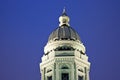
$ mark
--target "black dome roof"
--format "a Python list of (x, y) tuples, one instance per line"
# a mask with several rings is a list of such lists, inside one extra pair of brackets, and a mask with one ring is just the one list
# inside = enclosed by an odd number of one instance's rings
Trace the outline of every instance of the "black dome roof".
[(66, 25), (63, 25), (59, 27), (50, 34), (48, 41), (54, 41), (63, 40), (67, 40), (80, 41), (80, 38), (76, 31), (71, 27)]

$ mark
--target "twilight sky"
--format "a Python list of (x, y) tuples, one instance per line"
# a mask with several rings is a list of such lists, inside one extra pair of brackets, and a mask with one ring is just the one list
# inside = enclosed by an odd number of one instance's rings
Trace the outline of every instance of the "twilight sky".
[(45, 45), (46, 45), (48, 38), (50, 34), (54, 29), (58, 27), (59, 24), (58, 19), (62, 12), (62, 10), (65, 5), (67, 13), (70, 18), (70, 24), (79, 34), (82, 41), (86, 47), (87, 51), (87, 55), (89, 56), (89, 60), (91, 63), (90, 79), (93, 80), (120, 80), (120, 26), (120, 0), (1, 0), (0, 3), (0, 80), (41, 80), (40, 76), (39, 65), (40, 61), (41, 63), (41, 57), (44, 53), (43, 50)]

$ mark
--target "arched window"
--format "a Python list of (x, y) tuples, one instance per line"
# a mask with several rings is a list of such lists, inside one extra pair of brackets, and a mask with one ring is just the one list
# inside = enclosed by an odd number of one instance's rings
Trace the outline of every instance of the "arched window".
[(61, 69), (69, 69), (67, 66), (63, 66)]
[(78, 71), (83, 72), (83, 69), (78, 69)]
[(72, 47), (70, 46), (60, 46), (62, 47), (58, 47), (54, 50), (57, 51), (64, 51), (68, 50), (72, 51), (76, 50)]
[(67, 73), (62, 73), (61, 76), (62, 80), (69, 80), (69, 74)]
[(79, 74), (78, 79), (79, 80), (83, 80), (83, 76), (80, 76)]
[(61, 69), (69, 69), (68, 65), (64, 64), (61, 66)]
[(47, 72), (47, 73), (52, 71), (52, 69), (48, 69)]
[(52, 76), (47, 76), (47, 80), (52, 80)]

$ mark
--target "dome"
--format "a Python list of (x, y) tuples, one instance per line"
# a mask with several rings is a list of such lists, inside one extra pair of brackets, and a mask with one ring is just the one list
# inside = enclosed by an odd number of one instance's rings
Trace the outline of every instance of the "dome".
[(67, 15), (65, 11), (65, 9), (64, 9), (62, 14), (59, 18), (59, 23), (60, 21), (59, 27), (51, 33), (49, 37), (48, 42), (52, 41), (65, 40), (69, 40), (76, 41), (80, 42), (80, 38), (76, 31), (71, 27), (70, 27), (69, 23), (70, 19)]
[(77, 50), (80, 54), (82, 50), (83, 53), (85, 53), (85, 48), (77, 32), (71, 27), (69, 23), (70, 19), (67, 15), (65, 11), (65, 8), (63, 12), (63, 13), (59, 18), (59, 23), (60, 21), (59, 27), (58, 27), (54, 30), (53, 31), (50, 35), (47, 43), (45, 47), (44, 48), (44, 52), (46, 55), (52, 52), (53, 51), (66, 51), (64, 50), (72, 51)]
[(76, 31), (71, 27), (67, 26), (68, 25), (64, 25), (59, 27), (50, 34), (48, 41), (54, 41), (63, 40), (67, 40), (80, 41), (80, 38)]

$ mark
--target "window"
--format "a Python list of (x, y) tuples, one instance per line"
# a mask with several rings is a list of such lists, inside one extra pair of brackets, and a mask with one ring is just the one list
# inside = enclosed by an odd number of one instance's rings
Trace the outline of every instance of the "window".
[(62, 73), (62, 80), (69, 80), (69, 74), (67, 73)]
[(65, 64), (63, 65), (62, 65), (61, 69), (69, 69), (69, 67)]
[(52, 71), (51, 69), (48, 69), (47, 72), (48, 73)]
[(86, 54), (82, 52), (84, 51), (80, 51), (81, 54), (85, 55)]
[(69, 69), (67, 66), (63, 66), (61, 69)]
[(83, 80), (83, 76), (78, 76), (78, 80)]
[(78, 71), (83, 72), (83, 69), (78, 69)]
[(52, 80), (52, 76), (48, 76), (47, 79), (48, 80)]
[(72, 47), (70, 46), (60, 46), (62, 47), (58, 47), (54, 50), (57, 51), (64, 51), (68, 50), (72, 51), (76, 50)]

